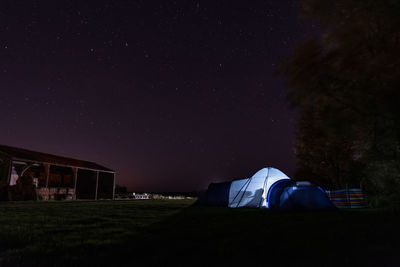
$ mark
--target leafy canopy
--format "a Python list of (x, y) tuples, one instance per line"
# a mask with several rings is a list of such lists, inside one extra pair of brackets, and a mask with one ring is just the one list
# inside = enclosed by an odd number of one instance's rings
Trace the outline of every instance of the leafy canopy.
[(300, 45), (291, 57), (281, 64), (280, 71), (285, 76), (289, 89), (287, 99), (291, 106), (299, 110), (295, 151), (300, 167), (297, 174), (300, 178), (313, 180), (329, 187), (355, 186), (361, 183), (375, 193), (392, 193), (400, 188), (400, 50), (400, 1), (350, 0), (327, 1), (323, 0), (302, 0), (303, 15), (324, 25), (326, 30), (323, 34)]

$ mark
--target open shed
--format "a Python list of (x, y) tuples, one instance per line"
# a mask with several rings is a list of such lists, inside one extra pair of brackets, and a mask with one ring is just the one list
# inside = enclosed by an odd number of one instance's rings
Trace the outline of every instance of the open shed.
[(0, 182), (12, 186), (16, 184), (17, 180), (25, 174), (29, 174), (32, 177), (38, 199), (46, 200), (53, 199), (114, 199), (115, 185), (115, 179), (116, 175), (115, 171), (93, 162), (86, 161), (33, 151), (25, 149), (0, 145)]

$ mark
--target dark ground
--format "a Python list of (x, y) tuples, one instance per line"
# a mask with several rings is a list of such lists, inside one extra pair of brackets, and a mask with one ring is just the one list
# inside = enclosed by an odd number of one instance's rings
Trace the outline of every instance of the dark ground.
[(49, 202), (5, 203), (0, 204), (0, 266), (135, 266), (139, 265), (154, 266), (174, 265), (179, 266), (210, 266), (215, 265), (226, 266), (230, 265), (241, 266), (258, 262), (265, 266), (400, 266), (400, 212), (392, 210), (376, 210), (368, 209), (331, 212), (271, 212), (267, 210), (192, 206), (193, 200), (163, 200), (126, 201), (82, 202)]

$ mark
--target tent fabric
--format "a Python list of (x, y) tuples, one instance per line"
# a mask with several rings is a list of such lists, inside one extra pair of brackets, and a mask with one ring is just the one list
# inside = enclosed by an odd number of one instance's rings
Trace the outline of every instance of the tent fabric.
[(231, 183), (232, 182), (224, 182), (222, 183), (211, 183), (208, 188), (206, 194), (202, 200), (202, 204), (212, 205), (217, 206), (227, 206), (228, 204), (229, 194)]
[(334, 205), (332, 204), (324, 190), (319, 187), (309, 183), (305, 185), (300, 182), (294, 182), (285, 187), (282, 192), (280, 196), (280, 200), (279, 207), (280, 210), (326, 210), (335, 209)]
[(229, 207), (235, 208), (240, 207), (268, 207), (267, 196), (270, 187), (277, 181), (285, 179), (291, 179), (279, 170), (271, 167), (267, 167), (260, 170), (256, 173), (250, 178), (233, 181), (231, 187), (229, 198)]
[(280, 201), (281, 195), (283, 191), (288, 184), (292, 182), (292, 181), (287, 179), (283, 179), (274, 183), (271, 187), (268, 193), (267, 198), (269, 204), (269, 208), (274, 209), (279, 209), (280, 207)]
[(266, 167), (258, 171), (251, 178), (240, 179), (229, 182), (219, 183), (214, 183), (210, 184), (205, 195), (199, 199), (198, 204), (225, 206), (232, 208), (246, 207), (267, 208), (283, 210), (288, 209), (325, 209), (333, 207), (325, 192), (320, 188), (308, 182), (294, 182), (286, 175), (278, 169), (270, 167)]

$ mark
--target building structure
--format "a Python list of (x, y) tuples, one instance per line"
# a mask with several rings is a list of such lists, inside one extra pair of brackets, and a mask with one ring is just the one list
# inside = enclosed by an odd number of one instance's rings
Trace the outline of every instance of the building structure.
[(18, 179), (24, 175), (31, 175), (38, 199), (46, 200), (53, 199), (114, 199), (115, 193), (115, 182), (116, 172), (110, 169), (93, 162), (86, 161), (60, 156), (19, 148), (2, 145), (0, 145), (0, 183), (12, 186), (17, 184)]
[(133, 191), (132, 195), (134, 199), (138, 199), (143, 200), (150, 199), (150, 195), (146, 193), (139, 194), (134, 192)]

